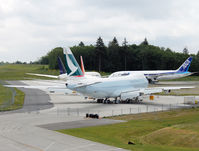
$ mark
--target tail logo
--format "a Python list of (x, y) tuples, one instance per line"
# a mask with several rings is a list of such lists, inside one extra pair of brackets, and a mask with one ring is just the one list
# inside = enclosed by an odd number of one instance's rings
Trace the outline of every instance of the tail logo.
[(189, 59), (188, 61), (187, 59), (182, 66), (183, 70), (187, 69), (186, 68), (190, 63)]
[(177, 72), (187, 72), (191, 63), (192, 59), (192, 57), (189, 57), (177, 70)]

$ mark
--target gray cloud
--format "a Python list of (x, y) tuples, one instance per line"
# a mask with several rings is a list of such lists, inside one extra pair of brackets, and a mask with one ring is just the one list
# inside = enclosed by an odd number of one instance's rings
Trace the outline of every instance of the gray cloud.
[(81, 41), (85, 42), (87, 44), (95, 44), (97, 37), (101, 35), (106, 44), (115, 36), (116, 36), (121, 43), (125, 36), (130, 43), (135, 43), (139, 44), (146, 37), (148, 38), (149, 42), (155, 45), (159, 45), (165, 47), (169, 47), (177, 51), (181, 51), (186, 45), (190, 50), (190, 52), (195, 53), (199, 48), (197, 41), (199, 38), (199, 31), (198, 27), (199, 23), (199, 19), (198, 15), (199, 9), (199, 2), (195, 0), (169, 0), (165, 1), (161, 0), (107, 0), (79, 0), (67, 1), (61, 0), (57, 1), (53, 0), (1, 0), (0, 7), (0, 39), (1, 43), (0, 48), (0, 60), (9, 61), (13, 61), (20, 60), (25, 61), (36, 60), (42, 55), (44, 55), (53, 48), (57, 46), (71, 46), (77, 44)]

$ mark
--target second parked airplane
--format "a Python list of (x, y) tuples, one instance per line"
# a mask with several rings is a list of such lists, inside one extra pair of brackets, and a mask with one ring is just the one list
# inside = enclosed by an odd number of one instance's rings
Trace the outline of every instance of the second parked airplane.
[(149, 83), (154, 83), (159, 81), (157, 80), (164, 80), (175, 79), (188, 76), (192, 74), (194, 74), (188, 71), (188, 70), (192, 61), (192, 57), (190, 57), (176, 70), (151, 70), (135, 71), (120, 71), (112, 73), (109, 77), (109, 78), (114, 77), (119, 77), (124, 75), (137, 74), (144, 74), (147, 79), (148, 79)]

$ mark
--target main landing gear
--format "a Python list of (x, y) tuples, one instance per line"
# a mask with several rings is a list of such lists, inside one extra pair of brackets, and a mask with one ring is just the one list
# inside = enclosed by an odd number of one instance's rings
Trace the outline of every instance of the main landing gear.
[(130, 99), (122, 100), (120, 98), (116, 98), (113, 100), (107, 98), (105, 99), (97, 99), (97, 103), (110, 104), (137, 104), (141, 102), (142, 101), (142, 97), (135, 97), (134, 99)]
[(120, 102), (121, 101), (117, 98), (113, 99), (115, 100), (111, 100), (107, 98), (105, 99), (97, 99), (97, 103), (110, 104), (119, 104)]

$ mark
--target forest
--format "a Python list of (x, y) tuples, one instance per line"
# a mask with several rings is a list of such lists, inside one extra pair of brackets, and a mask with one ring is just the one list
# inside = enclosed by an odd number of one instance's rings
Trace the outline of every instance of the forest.
[[(108, 43), (108, 46), (105, 45), (102, 38), (100, 36), (97, 40), (95, 45), (85, 45), (82, 41), (76, 46), (70, 47), (78, 63), (80, 62), (80, 56), (82, 56), (84, 61), (85, 69), (89, 71), (110, 72), (129, 70), (161, 70), (170, 69), (168, 70), (177, 69), (189, 56), (193, 56), (193, 60), (190, 67), (190, 71), (197, 72), (199, 68), (199, 52), (196, 54), (189, 54), (187, 47), (183, 49), (182, 52), (175, 52), (168, 48), (165, 48), (152, 45), (149, 44), (146, 38), (139, 45), (133, 44), (129, 45), (125, 38), (120, 46), (115, 36), (113, 40)], [(63, 52), (61, 47), (57, 47), (46, 54), (48, 55), (43, 56), (35, 63), (40, 64), (48, 64), (50, 69), (58, 69), (57, 56), (59, 56), (64, 60)]]

